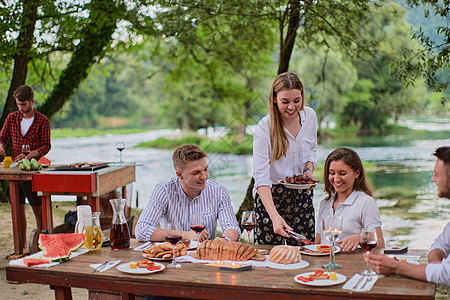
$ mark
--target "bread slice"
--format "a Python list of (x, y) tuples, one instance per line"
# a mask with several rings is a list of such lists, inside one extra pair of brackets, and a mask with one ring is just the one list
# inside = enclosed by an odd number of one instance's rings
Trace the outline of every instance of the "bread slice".
[(249, 247), (249, 249), (242, 255), (241, 260), (244, 261), (251, 259), (251, 258), (257, 254), (257, 249), (253, 247)]

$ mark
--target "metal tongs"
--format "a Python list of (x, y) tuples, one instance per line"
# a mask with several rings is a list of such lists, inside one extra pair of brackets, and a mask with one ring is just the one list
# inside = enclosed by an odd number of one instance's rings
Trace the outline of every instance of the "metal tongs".
[(291, 237), (298, 241), (300, 241), (305, 244), (312, 244), (313, 242), (306, 238), (307, 237), (299, 233), (297, 233), (291, 230), (287, 229), (284, 230), (291, 235)]

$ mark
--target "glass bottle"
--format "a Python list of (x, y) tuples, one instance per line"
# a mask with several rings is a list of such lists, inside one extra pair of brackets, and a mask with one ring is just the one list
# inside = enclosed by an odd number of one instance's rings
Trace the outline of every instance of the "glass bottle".
[(85, 238), (84, 247), (90, 250), (98, 250), (102, 247), (103, 239), (103, 235), (100, 224), (100, 212), (92, 212), (92, 217), (85, 218), (84, 222), (83, 233), (85, 234)]
[(110, 236), (111, 248), (116, 250), (121, 249), (126, 249), (130, 247), (130, 233), (127, 221), (125, 217), (124, 208), (125, 210), (125, 205), (128, 201), (125, 199), (109, 199), (113, 209), (113, 217), (111, 231)]
[(5, 168), (9, 168), (13, 162), (11, 158), (11, 156), (5, 156), (3, 162), (3, 167)]

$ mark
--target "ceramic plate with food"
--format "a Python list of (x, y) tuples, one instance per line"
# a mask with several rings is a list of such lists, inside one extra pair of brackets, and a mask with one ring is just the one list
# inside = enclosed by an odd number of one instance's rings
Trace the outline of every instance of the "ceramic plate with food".
[[(325, 244), (320, 244), (314, 245), (316, 244), (312, 245), (307, 245), (300, 247), (299, 248), (300, 253), (302, 254), (314, 256), (325, 256), (330, 255), (330, 246)], [(341, 247), (335, 246), (335, 253), (337, 253), (341, 251)]]
[[(315, 279), (310, 281), (306, 281), (305, 278), (310, 278), (307, 276), (315, 274), (314, 273), (316, 272), (308, 272), (306, 273), (298, 274), (294, 276), (294, 280), (299, 283), (306, 285), (313, 286), (327, 286), (336, 285), (342, 283), (346, 281), (346, 277), (344, 275), (337, 273), (336, 274), (337, 279), (333, 280), (329, 279)], [(325, 272), (328, 273), (328, 274), (333, 272)]]
[[(188, 247), (187, 250), (195, 250), (197, 247), (197, 241), (183, 240), (180, 242), (183, 243)], [(153, 244), (159, 245), (162, 245), (166, 243), (164, 242), (157, 242)]]
[(159, 272), (165, 269), (165, 265), (160, 263), (159, 263), (154, 262), (154, 267), (144, 268), (142, 267), (130, 268), (129, 263), (120, 264), (117, 268), (120, 271), (125, 273), (134, 274), (148, 274), (152, 273)]
[(279, 183), (283, 184), (285, 187), (293, 189), (308, 189), (316, 187), (316, 183), (310, 184), (303, 184), (287, 183), (283, 181), (285, 180), (280, 180)]
[(283, 264), (271, 262), (272, 261), (267, 260), (266, 265), (267, 267), (277, 269), (297, 269), (304, 268), (309, 266), (309, 262), (303, 260), (297, 263), (287, 264)]
[(412, 255), (392, 254), (387, 255), (395, 260), (407, 262), (413, 264), (420, 264), (420, 256), (418, 255)]
[(143, 257), (145, 257), (149, 259), (149, 260), (156, 261), (172, 261), (172, 257), (168, 258), (164, 258), (148, 257), (143, 255)]

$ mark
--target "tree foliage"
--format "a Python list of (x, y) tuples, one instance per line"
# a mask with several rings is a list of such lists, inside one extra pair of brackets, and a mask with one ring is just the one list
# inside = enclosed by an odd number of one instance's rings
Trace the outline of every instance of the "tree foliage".
[[(402, 53), (402, 58), (395, 63), (395, 67), (399, 69), (398, 76), (408, 85), (414, 84), (416, 79), (422, 77), (424, 78), (429, 89), (436, 92), (442, 93), (442, 104), (444, 104), (448, 90), (449, 81), (448, 70), (450, 66), (450, 24), (448, 20), (450, 19), (450, 1), (446, 0), (405, 0), (408, 5), (421, 11), (426, 19), (433, 18), (440, 23), (432, 29), (420, 26), (415, 28), (412, 37), (419, 42), (422, 48), (413, 51), (407, 50)], [(443, 75), (445, 70), (447, 75)]]

